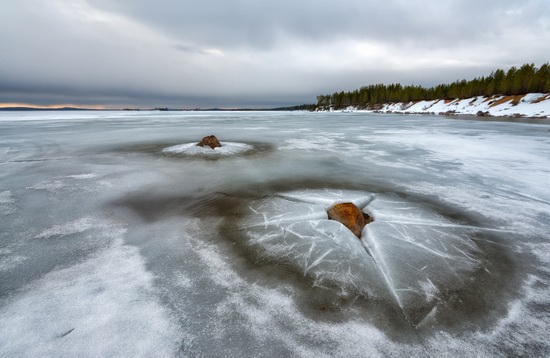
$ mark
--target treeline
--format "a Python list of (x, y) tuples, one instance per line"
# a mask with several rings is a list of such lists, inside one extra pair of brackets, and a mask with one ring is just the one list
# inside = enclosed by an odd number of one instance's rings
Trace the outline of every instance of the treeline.
[(317, 108), (317, 104), (304, 104), (300, 105), (284, 107), (279, 107), (268, 110), (277, 111), (313, 111)]
[(477, 96), (508, 95), (521, 95), (529, 93), (550, 93), (550, 66), (547, 62), (538, 68), (533, 64), (525, 64), (519, 68), (513, 66), (507, 71), (500, 69), (493, 72), (488, 76), (474, 79), (469, 81), (463, 80), (454, 82), (450, 84), (442, 84), (428, 88), (413, 85), (403, 86), (399, 83), (390, 85), (378, 84), (366, 86), (351, 92), (337, 92), (330, 94), (317, 96), (317, 108), (324, 109), (331, 107), (335, 109), (341, 109), (351, 106), (362, 108), (372, 108), (384, 103), (406, 102), (424, 100), (467, 98)]

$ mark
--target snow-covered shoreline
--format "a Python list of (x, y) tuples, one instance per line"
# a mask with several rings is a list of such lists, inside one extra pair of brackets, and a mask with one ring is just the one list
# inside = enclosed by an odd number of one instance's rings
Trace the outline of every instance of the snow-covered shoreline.
[(383, 113), (424, 114), (449, 115), (470, 115), (500, 117), (519, 117), (542, 118), (550, 118), (550, 94), (536, 93), (531, 93), (526, 95), (512, 96), (505, 96), (501, 95), (493, 96), (478, 96), (464, 99), (446, 100), (433, 100), (427, 101), (390, 103), (384, 104), (381, 108), (375, 109), (360, 110), (354, 107), (349, 107), (343, 111), (361, 111)]

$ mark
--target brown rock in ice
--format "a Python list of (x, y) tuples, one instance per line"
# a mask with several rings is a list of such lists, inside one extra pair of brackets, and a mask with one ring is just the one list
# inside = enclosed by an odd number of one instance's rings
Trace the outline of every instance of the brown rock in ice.
[(211, 135), (203, 138), (197, 145), (198, 146), (205, 147), (207, 146), (213, 149), (217, 147), (221, 147), (221, 145), (217, 138), (213, 135)]
[(363, 229), (365, 225), (373, 221), (371, 216), (362, 212), (357, 206), (352, 203), (348, 202), (349, 203), (343, 203), (335, 204), (327, 210), (329, 219), (338, 221), (348, 228), (351, 231), (359, 238), (361, 238), (361, 234)]

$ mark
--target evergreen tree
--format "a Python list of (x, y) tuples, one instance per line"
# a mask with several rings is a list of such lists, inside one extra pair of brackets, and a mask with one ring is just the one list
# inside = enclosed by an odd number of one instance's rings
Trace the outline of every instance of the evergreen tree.
[(317, 95), (317, 108), (328, 108), (331, 104), (334, 109), (341, 109), (348, 106), (367, 107), (373, 107), (385, 103), (395, 103), (400, 102), (407, 103), (413, 101), (442, 99), (449, 100), (479, 96), (508, 95), (520, 95), (532, 92), (550, 93), (550, 66), (547, 62), (537, 69), (534, 64), (524, 64), (519, 69), (514, 66), (505, 71), (501, 69), (494, 70), (488, 77), (483, 76), (469, 81), (464, 80), (458, 80), (450, 84), (442, 84), (429, 88), (411, 85), (406, 86), (396, 83), (388, 85), (380, 84), (369, 85), (350, 92), (336, 92), (331, 95)]

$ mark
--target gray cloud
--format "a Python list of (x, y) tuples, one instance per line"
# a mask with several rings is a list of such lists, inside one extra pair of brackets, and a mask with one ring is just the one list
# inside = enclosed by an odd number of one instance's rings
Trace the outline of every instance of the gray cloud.
[(389, 0), (385, 1), (349, 0), (330, 4), (311, 0), (295, 1), (212, 0), (199, 2), (171, 0), (22, 0), (18, 1), (0, 0), (2, 10), (0, 14), (0, 102), (16, 101), (97, 102), (126, 105), (222, 106), (288, 104), (315, 101), (315, 94), (353, 89), (366, 84), (382, 82), (396, 82), (428, 85), (486, 74), (496, 68), (533, 62), (539, 65), (549, 60), (545, 43), (550, 43), (550, 3), (541, 0), (503, 1), (476, 0), (420, 1)]
[(293, 1), (281, 0), (276, 2), (241, 0), (212, 0), (205, 2), (162, 0), (152, 2), (145, 0), (91, 0), (92, 4), (109, 11), (113, 11), (138, 19), (177, 37), (191, 37), (202, 43), (217, 46), (239, 46), (261, 48), (276, 46), (280, 38), (293, 37), (314, 41), (330, 41), (342, 38), (352, 38), (399, 42), (408, 41), (425, 41), (429, 43), (446, 45), (453, 41), (469, 41), (472, 37), (487, 38), (501, 34), (504, 29), (525, 28), (548, 30), (549, 4), (540, 0), (513, 1), (463, 0), (440, 1), (436, 0), (406, 1), (400, 0), (386, 1), (346, 0), (330, 4), (312, 0)]

